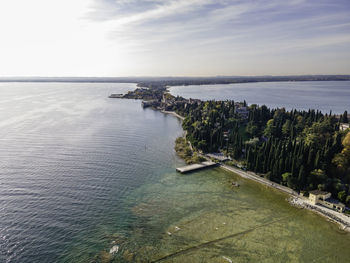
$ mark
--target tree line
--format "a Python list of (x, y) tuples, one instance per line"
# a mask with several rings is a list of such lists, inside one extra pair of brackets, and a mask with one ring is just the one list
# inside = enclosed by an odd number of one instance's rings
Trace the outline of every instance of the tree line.
[(331, 113), (325, 114), (319, 111), (311, 110), (306, 111), (278, 109), (270, 109), (265, 106), (252, 105), (247, 108), (249, 112), (248, 118), (243, 118), (236, 109), (246, 106), (246, 103), (236, 103), (232, 101), (208, 101), (176, 106), (176, 112), (186, 117), (182, 126), (187, 132), (187, 138), (194, 147), (203, 152), (215, 152), (221, 150), (245, 165), (247, 169), (255, 172), (273, 181), (287, 186), (298, 191), (310, 191), (315, 189), (324, 190), (332, 192), (333, 196), (350, 205), (350, 133), (339, 130), (340, 123), (348, 123), (348, 116), (347, 112), (338, 116)]

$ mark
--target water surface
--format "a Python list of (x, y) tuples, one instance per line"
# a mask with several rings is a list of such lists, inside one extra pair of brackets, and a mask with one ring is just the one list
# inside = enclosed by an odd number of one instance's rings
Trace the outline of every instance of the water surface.
[(313, 109), (318, 109), (325, 113), (329, 113), (331, 109), (333, 113), (342, 113), (346, 110), (350, 113), (350, 81), (307, 81), (303, 82), (269, 82), (245, 83), (218, 85), (200, 85), (180, 86), (170, 87), (171, 94), (182, 96), (186, 98), (196, 98), (204, 100), (225, 100), (246, 101), (250, 104), (266, 105), (271, 108), (284, 107), (289, 110), (294, 109), (304, 110)]
[[(207, 170), (186, 175), (176, 174), (175, 167), (185, 164), (176, 155), (173, 149), (175, 138), (183, 133), (180, 120), (150, 109), (143, 110), (139, 101), (106, 98), (111, 93), (121, 93), (135, 88), (135, 84), (33, 83), (0, 83), (0, 262), (214, 262), (336, 262), (346, 262), (350, 255), (350, 236), (335, 225), (312, 213), (289, 206), (283, 194), (219, 169)], [(232, 189), (231, 181), (238, 181), (241, 187)], [(116, 254), (109, 253), (113, 247), (119, 249)]]

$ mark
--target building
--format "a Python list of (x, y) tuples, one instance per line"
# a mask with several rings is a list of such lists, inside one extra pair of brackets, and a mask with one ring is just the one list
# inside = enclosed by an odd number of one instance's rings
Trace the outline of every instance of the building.
[(341, 123), (339, 127), (340, 131), (344, 131), (350, 128), (348, 127), (350, 126), (349, 123)]
[(309, 193), (309, 199), (312, 204), (316, 205), (318, 204), (337, 211), (342, 212), (345, 210), (345, 205), (337, 200), (332, 198), (331, 197), (331, 193), (323, 191), (318, 190), (314, 190)]
[(235, 111), (242, 119), (247, 120), (249, 116), (249, 109), (241, 103), (235, 103)]

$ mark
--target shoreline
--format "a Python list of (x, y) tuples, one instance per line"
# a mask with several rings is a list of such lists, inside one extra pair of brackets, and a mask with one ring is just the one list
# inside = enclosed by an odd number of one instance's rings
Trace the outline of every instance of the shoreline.
[(310, 203), (308, 199), (300, 195), (296, 192), (290, 188), (281, 185), (261, 177), (252, 172), (247, 171), (243, 171), (237, 168), (223, 164), (220, 164), (220, 167), (224, 169), (232, 172), (244, 178), (249, 179), (262, 184), (273, 188), (285, 193), (289, 195), (288, 201), (290, 205), (300, 208), (303, 208), (316, 213), (327, 219), (329, 221), (338, 224), (341, 230), (348, 232), (350, 232), (350, 217), (346, 215), (319, 205), (314, 205)]
[(301, 197), (290, 196), (288, 200), (289, 203), (293, 206), (311, 211), (323, 217), (328, 221), (329, 221), (338, 225), (340, 229), (346, 232), (350, 232), (350, 217), (344, 214), (327, 208), (319, 205), (314, 205), (309, 202), (308, 199)]
[[(244, 171), (238, 168), (231, 166), (226, 165), (222, 163), (219, 163), (219, 167), (223, 169), (234, 173), (243, 178), (251, 180), (256, 182), (273, 188), (289, 195), (288, 201), (290, 205), (300, 208), (306, 209), (313, 212), (318, 214), (323, 217), (327, 220), (334, 223), (338, 225), (340, 229), (346, 232), (350, 232), (350, 216), (345, 215), (344, 213), (340, 213), (327, 208), (323, 207), (319, 205), (314, 205), (309, 202), (307, 198), (300, 196), (297, 192), (292, 189), (282, 185), (278, 184), (259, 176), (253, 172), (249, 171)], [(166, 111), (162, 110), (161, 112), (163, 113), (172, 115), (184, 121), (184, 118), (175, 112), (171, 111)], [(210, 159), (205, 155), (201, 155), (207, 159)]]

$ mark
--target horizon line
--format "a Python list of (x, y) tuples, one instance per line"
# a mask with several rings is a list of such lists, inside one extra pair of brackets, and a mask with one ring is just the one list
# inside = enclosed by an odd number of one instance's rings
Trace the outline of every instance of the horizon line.
[(53, 79), (74, 78), (98, 79), (107, 79), (116, 78), (120, 79), (125, 78), (199, 78), (245, 78), (268, 77), (310, 77), (315, 76), (320, 77), (325, 76), (329, 77), (334, 76), (343, 76), (350, 77), (350, 73), (346, 74), (297, 74), (275, 75), (245, 75), (209, 75), (205, 76), (177, 75), (147, 75), (122, 76), (0, 76), (0, 80), (3, 79), (36, 79), (34, 78), (43, 79)]

